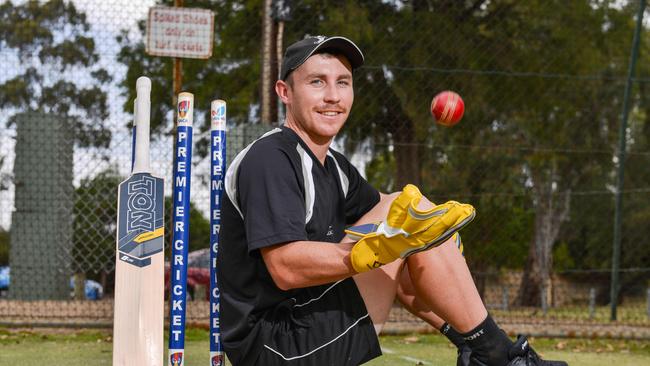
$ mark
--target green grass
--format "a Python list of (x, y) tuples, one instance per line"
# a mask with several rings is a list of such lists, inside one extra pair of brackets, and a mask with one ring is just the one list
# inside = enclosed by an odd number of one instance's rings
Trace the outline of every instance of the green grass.
[[(54, 364), (63, 364), (73, 366), (91, 366), (111, 365), (112, 342), (109, 331), (76, 330), (29, 330), (13, 331), (6, 328), (0, 328), (0, 365), (31, 366)], [(535, 338), (530, 341), (539, 353), (550, 359), (563, 359), (573, 366), (607, 366), (650, 365), (650, 341), (569, 339), (549, 339)], [(455, 351), (441, 335), (410, 335), (408, 336), (385, 336), (380, 339), (382, 347), (385, 351), (383, 356), (368, 363), (369, 366), (455, 365)], [(187, 366), (204, 366), (208, 364), (208, 334), (206, 330), (190, 329), (186, 335)]]

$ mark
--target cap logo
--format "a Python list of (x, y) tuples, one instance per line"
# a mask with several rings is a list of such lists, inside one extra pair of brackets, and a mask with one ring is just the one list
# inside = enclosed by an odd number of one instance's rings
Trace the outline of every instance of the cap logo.
[(315, 42), (314, 42), (315, 44), (319, 44), (326, 40), (328, 38), (325, 36), (320, 35), (318, 36), (313, 37), (315, 38)]

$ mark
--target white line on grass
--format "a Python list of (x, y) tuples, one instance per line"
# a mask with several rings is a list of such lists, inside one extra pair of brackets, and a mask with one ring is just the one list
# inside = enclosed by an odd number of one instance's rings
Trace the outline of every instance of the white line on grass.
[(414, 362), (417, 365), (427, 365), (430, 363), (429, 362), (415, 358), (407, 356), (402, 355), (393, 350), (383, 347), (381, 347), (381, 349), (382, 353), (389, 354), (393, 354), (400, 358), (410, 362)]

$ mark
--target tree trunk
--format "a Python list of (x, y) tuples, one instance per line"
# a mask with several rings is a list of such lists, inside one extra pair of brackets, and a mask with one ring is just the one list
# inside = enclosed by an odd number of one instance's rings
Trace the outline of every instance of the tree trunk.
[[(535, 232), (530, 247), (519, 295), (521, 305), (528, 306), (540, 306), (546, 310), (549, 299), (547, 295), (550, 282), (550, 270), (552, 267), (552, 260), (551, 249), (555, 238), (550, 238), (548, 216), (554, 214), (546, 207), (542, 207), (538, 205), (535, 220)], [(547, 200), (547, 197), (541, 197), (540, 200)]]
[(559, 235), (561, 225), (568, 217), (570, 205), (570, 189), (561, 194), (557, 192), (558, 180), (556, 174), (556, 167), (554, 163), (552, 168), (532, 173), (533, 183), (533, 190), (535, 195), (534, 204), (536, 210), (534, 235), (530, 244), (527, 262), (518, 294), (517, 303), (524, 306), (541, 306), (545, 312), (548, 308), (549, 304), (553, 304), (551, 273), (553, 265), (552, 249)]
[(537, 261), (536, 252), (535, 239), (533, 239), (529, 248), (529, 252), (521, 283), (519, 289), (516, 302), (518, 305), (525, 306), (540, 306), (540, 291), (541, 277), (539, 273), (539, 269), (536, 265)]

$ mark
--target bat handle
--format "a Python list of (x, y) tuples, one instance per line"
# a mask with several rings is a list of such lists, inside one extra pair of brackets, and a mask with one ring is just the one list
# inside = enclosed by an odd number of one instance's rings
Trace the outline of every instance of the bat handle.
[(136, 85), (136, 106), (135, 110), (137, 111), (136, 118), (136, 132), (135, 155), (135, 161), (133, 169), (134, 173), (150, 172), (150, 156), (149, 152), (150, 130), (150, 111), (151, 103), (150, 98), (151, 86), (151, 82), (149, 78), (143, 76), (138, 78)]

